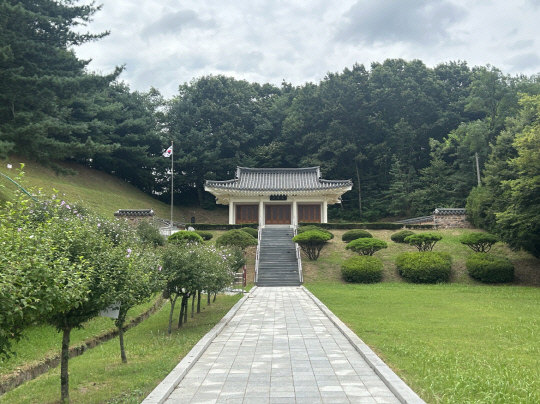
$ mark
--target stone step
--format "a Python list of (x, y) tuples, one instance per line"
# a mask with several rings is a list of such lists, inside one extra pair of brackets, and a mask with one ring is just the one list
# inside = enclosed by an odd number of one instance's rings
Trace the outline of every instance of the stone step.
[(280, 228), (263, 228), (261, 234), (259, 260), (258, 286), (298, 286), (301, 284), (299, 280), (298, 265), (296, 255), (296, 248), (292, 240), (294, 234), (292, 229), (287, 227)]

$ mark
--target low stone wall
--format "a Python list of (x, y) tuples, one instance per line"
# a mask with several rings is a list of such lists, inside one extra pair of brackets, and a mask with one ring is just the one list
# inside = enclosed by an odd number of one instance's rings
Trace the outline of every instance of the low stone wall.
[(410, 224), (421, 225), (432, 225), (439, 229), (464, 228), (475, 228), (466, 220), (466, 210), (462, 208), (436, 208), (431, 216), (420, 217), (404, 220), (397, 222), (406, 225)]
[(465, 214), (455, 214), (447, 215), (443, 214), (441, 215), (434, 214), (432, 223), (440, 229), (463, 228), (474, 228), (467, 220)]

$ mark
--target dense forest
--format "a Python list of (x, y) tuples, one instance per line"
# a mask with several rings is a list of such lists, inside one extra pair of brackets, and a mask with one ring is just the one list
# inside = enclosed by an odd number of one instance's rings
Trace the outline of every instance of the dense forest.
[(284, 81), (280, 86), (255, 83), (219, 75), (209, 75), (181, 84), (173, 99), (165, 99), (156, 88), (145, 92), (132, 91), (121, 79), (123, 66), (104, 76), (88, 70), (89, 61), (76, 58), (75, 46), (102, 38), (108, 34), (78, 34), (75, 28), (88, 23), (98, 8), (92, 5), (77, 6), (75, 1), (0, 0), (0, 155), (19, 154), (66, 172), (58, 163), (69, 159), (112, 174), (167, 202), (170, 198), (169, 189), (170, 161), (160, 153), (174, 140), (175, 179), (175, 201), (215, 208), (213, 197), (203, 191), (205, 179), (231, 179), (236, 166), (259, 167), (293, 167), (320, 166), (325, 179), (353, 179), (353, 190), (344, 195), (342, 207), (334, 207), (331, 214), (334, 219), (372, 221), (387, 217), (407, 217), (428, 214), (436, 207), (467, 207), (475, 224), (497, 234), (516, 247), (524, 247), (539, 256), (540, 233), (540, 76), (511, 76), (492, 66), (469, 67), (465, 61), (449, 62), (429, 67), (419, 60), (390, 59), (367, 67), (359, 64), (328, 75), (319, 82), (295, 86)]

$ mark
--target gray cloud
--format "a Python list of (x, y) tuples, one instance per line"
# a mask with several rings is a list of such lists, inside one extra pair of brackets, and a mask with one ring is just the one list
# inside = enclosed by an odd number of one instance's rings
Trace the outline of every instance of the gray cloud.
[(227, 59), (216, 65), (218, 69), (225, 72), (230, 71), (236, 71), (241, 73), (252, 72), (257, 71), (264, 59), (264, 55), (260, 52), (256, 51), (252, 51), (250, 52), (243, 52), (236, 54), (231, 54)]
[(520, 50), (530, 48), (534, 46), (534, 40), (519, 40), (511, 44), (510, 48), (516, 50)]
[(397, 0), (382, 0), (378, 1), (360, 0), (349, 10), (346, 16), (348, 22), (337, 32), (337, 39), (342, 41), (351, 42), (359, 41), (368, 44), (398, 42), (407, 42), (415, 44), (434, 44), (449, 38), (449, 30), (452, 25), (464, 19), (467, 15), (467, 11), (463, 8), (444, 0), (411, 0), (407, 1)]
[(525, 53), (512, 57), (509, 61), (513, 69), (519, 71), (533, 71), (540, 72), (540, 57), (535, 53)]
[[(89, 70), (108, 73), (118, 65), (126, 64), (126, 70), (121, 77), (135, 89), (145, 91), (151, 86), (158, 88), (166, 97), (177, 93), (178, 85), (207, 74), (222, 74), (261, 83), (270, 82), (277, 85), (283, 80), (298, 85), (308, 81), (317, 82), (328, 72), (339, 72), (357, 62), (366, 66), (390, 58), (421, 59), (428, 67), (452, 60), (466, 60), (470, 66), (492, 64), (511, 74), (534, 74), (540, 71), (540, 53), (536, 47), (540, 33), (540, 0), (406, 0), (343, 0), (336, 2), (325, 0), (292, 0), (277, 2), (258, 0), (236, 0), (228, 2), (208, 0), (99, 0), (104, 6), (88, 27), (81, 27), (82, 32), (111, 30), (111, 35), (100, 41), (87, 43), (75, 49), (79, 57), (92, 60)], [(88, 3), (92, 0), (79, 0)]]
[(534, 8), (536, 8), (540, 7), (540, 0), (526, 0), (526, 3), (531, 3)]
[(211, 19), (207, 20), (203, 20), (192, 10), (182, 10), (177, 12), (166, 14), (157, 20), (146, 26), (142, 29), (140, 34), (142, 38), (152, 37), (153, 36), (163, 34), (170, 34), (179, 33), (186, 28), (211, 29), (216, 27), (215, 21)]

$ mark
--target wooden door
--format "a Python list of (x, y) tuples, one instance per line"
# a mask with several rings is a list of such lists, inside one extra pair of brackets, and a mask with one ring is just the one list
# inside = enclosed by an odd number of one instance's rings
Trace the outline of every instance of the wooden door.
[(317, 204), (298, 204), (298, 223), (321, 223), (321, 205)]
[(236, 205), (236, 224), (253, 223), (258, 223), (259, 220), (258, 215), (258, 205)]
[(291, 224), (291, 205), (275, 205), (266, 205), (265, 216), (265, 224), (269, 225), (274, 224)]

